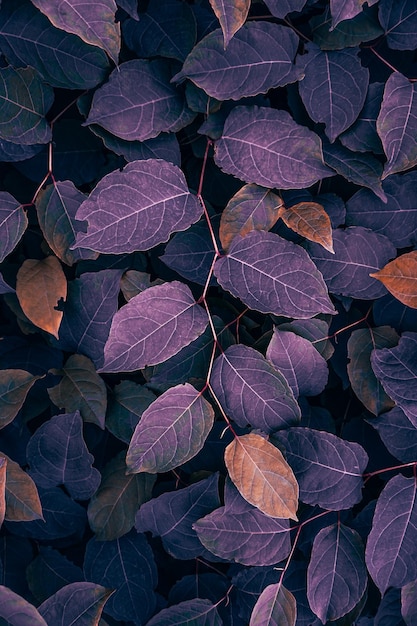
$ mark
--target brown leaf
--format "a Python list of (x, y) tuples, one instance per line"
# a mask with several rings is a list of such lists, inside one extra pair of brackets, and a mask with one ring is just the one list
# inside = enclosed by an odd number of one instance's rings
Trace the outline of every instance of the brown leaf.
[(236, 437), (227, 447), (225, 451), (225, 461), (230, 477), (237, 488), (245, 499), (264, 513), (272, 517), (298, 519), (296, 515), (298, 504), (298, 484), (292, 470), (281, 453), (275, 446), (258, 434), (251, 433)]
[(417, 251), (413, 251), (402, 255), (386, 264), (382, 269), (377, 272), (370, 274), (370, 276), (380, 280), (392, 295), (403, 304), (412, 308), (417, 308)]
[(3, 456), (0, 456), (0, 526), (2, 525), (5, 517), (6, 504), (5, 497), (6, 480), (7, 464), (7, 458)]
[(38, 519), (43, 519), (42, 511), (42, 507), (36, 485), (32, 479), (17, 463), (13, 461), (3, 453), (0, 454), (7, 459), (6, 480), (5, 494), (6, 506), (5, 519), (9, 521), (32, 521)]
[(58, 330), (64, 313), (55, 308), (60, 300), (65, 300), (67, 293), (67, 282), (59, 260), (51, 255), (42, 260), (26, 259), (17, 273), (16, 294), (23, 311), (30, 321), (38, 327), (52, 334), (58, 339)]
[(334, 254), (331, 221), (323, 206), (315, 202), (301, 202), (288, 208), (282, 207), (279, 211), (279, 217), (284, 221), (285, 225), (300, 235), (312, 241), (321, 245), (330, 252)]
[(224, 38), (224, 47), (225, 49), (232, 38), (245, 22), (248, 14), (251, 2), (250, 0), (227, 0), (226, 2), (223, 0), (209, 0), (211, 6), (221, 26)]

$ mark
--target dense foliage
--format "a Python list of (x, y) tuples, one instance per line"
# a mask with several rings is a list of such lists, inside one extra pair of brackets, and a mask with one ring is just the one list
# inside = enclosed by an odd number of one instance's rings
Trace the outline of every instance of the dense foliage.
[(233, 626), (412, 625), (417, 623), (417, 78), (417, 10), (415, 0), (116, 0), (2, 0), (0, 10), (0, 290), (1, 296), (0, 387), (0, 622), (6, 624), (108, 626), (220, 625)]

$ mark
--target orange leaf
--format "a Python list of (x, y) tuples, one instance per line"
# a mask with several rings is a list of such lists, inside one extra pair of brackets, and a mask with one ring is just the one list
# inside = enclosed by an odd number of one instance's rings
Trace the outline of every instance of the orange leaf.
[(64, 313), (55, 308), (60, 300), (65, 300), (67, 293), (67, 282), (59, 260), (51, 255), (42, 260), (28, 259), (24, 262), (17, 273), (16, 294), (23, 311), (30, 321), (38, 327), (52, 334), (58, 339), (58, 330)]
[(222, 29), (224, 40), (224, 47), (225, 49), (232, 38), (245, 22), (248, 14), (251, 2), (250, 0), (209, 0), (213, 10), (220, 23)]
[(289, 208), (282, 207), (279, 211), (279, 216), (290, 229), (302, 236), (312, 241), (321, 245), (330, 252), (334, 254), (331, 221), (323, 206), (315, 202), (301, 202)]
[(392, 295), (402, 303), (407, 306), (413, 308), (417, 308), (417, 251), (413, 251), (402, 255), (385, 265), (382, 269), (377, 272), (370, 274), (370, 276), (380, 280)]
[(243, 497), (250, 503), (267, 515), (272, 517), (297, 519), (296, 513), (298, 505), (298, 485), (293, 472), (281, 453), (275, 446), (258, 434), (251, 433), (236, 437), (227, 447), (225, 451), (225, 462), (231, 479)]

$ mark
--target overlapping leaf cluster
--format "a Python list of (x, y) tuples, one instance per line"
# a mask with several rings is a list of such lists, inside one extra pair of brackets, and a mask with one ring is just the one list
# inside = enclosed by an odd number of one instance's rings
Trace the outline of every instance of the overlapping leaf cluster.
[(417, 97), (414, 58), (417, 45), (417, 12), (414, 0), (263, 0), (150, 0), (140, 5), (134, 0), (2, 0), (0, 11), (0, 151), (2, 188), (0, 195), (1, 332), (0, 351), (0, 619), (8, 624), (164, 626), (169, 624), (283, 626), (417, 623), (417, 312)]

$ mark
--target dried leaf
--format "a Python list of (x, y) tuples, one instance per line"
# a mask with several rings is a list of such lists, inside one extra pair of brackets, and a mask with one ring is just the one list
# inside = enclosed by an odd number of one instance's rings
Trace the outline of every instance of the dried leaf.
[(330, 252), (334, 253), (333, 247), (332, 228), (330, 218), (321, 204), (314, 202), (300, 202), (288, 208), (282, 206), (279, 210), (278, 215), (284, 222), (287, 227), (302, 236), (312, 241), (321, 245)]
[(402, 303), (412, 308), (417, 308), (417, 251), (413, 251), (400, 256), (387, 264), (377, 272), (370, 274), (370, 276), (380, 280), (393, 296)]

